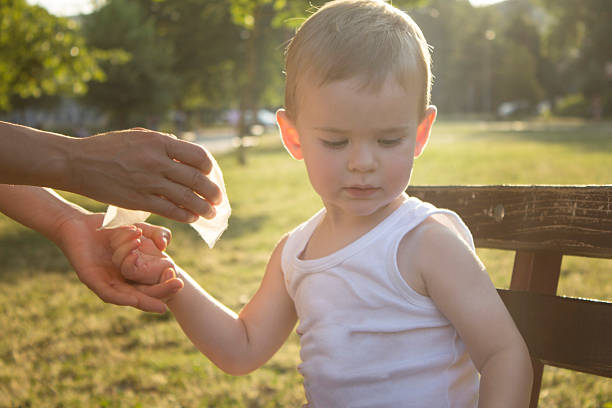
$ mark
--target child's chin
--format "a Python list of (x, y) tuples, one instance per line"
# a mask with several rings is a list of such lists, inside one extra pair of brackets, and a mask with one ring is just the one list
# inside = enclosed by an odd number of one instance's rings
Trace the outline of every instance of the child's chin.
[(355, 203), (349, 211), (353, 216), (362, 217), (370, 217), (379, 215), (388, 211), (390, 203), (372, 203), (365, 202), (361, 203)]

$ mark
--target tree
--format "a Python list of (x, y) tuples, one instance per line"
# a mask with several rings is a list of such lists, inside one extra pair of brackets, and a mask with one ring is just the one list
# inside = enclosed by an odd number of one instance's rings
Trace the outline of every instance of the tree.
[(428, 6), (415, 11), (414, 15), (433, 48), (433, 69), (435, 78), (432, 94), (433, 101), (440, 107), (442, 112), (478, 112), (493, 113), (500, 104), (511, 101), (528, 102), (533, 108), (543, 96), (542, 78), (546, 78), (545, 61), (542, 55), (538, 23), (532, 16), (537, 10), (529, 2), (522, 0), (507, 1), (493, 6), (475, 8), (466, 0), (432, 0)]
[(155, 22), (156, 35), (162, 40), (171, 44), (173, 48), (173, 56), (171, 70), (176, 80), (176, 95), (175, 104), (177, 108), (188, 112), (200, 109), (219, 109), (229, 107), (235, 102), (237, 93), (236, 74), (240, 61), (239, 52), (241, 29), (233, 24), (228, 4), (226, 0), (209, 0), (205, 2), (198, 0), (139, 0), (143, 9)]
[(429, 44), (433, 47), (432, 56), (432, 69), (434, 76), (434, 84), (432, 90), (432, 101), (444, 112), (469, 112), (490, 110), (492, 103), (490, 91), (494, 84), (492, 79), (495, 50), (498, 42), (497, 33), (498, 22), (495, 15), (490, 8), (474, 9), (467, 0), (432, 0), (427, 7), (416, 9), (412, 15), (422, 29)]
[(559, 79), (549, 91), (554, 96), (579, 92), (594, 104), (598, 102), (604, 115), (612, 115), (612, 48), (609, 43), (612, 36), (612, 8), (609, 0), (540, 0), (552, 17), (552, 21), (545, 33), (544, 40), (544, 47), (546, 55), (555, 64), (556, 70), (555, 74)]
[[(285, 6), (285, 2), (277, 0), (232, 0), (230, 8), (234, 23), (242, 28), (244, 42), (241, 48), (244, 60), (244, 71), (239, 80), (240, 87), (238, 132), (241, 142), (238, 149), (238, 159), (241, 164), (246, 164), (246, 159), (243, 139), (248, 134), (248, 125), (246, 117), (249, 113), (254, 119), (262, 96), (267, 84), (273, 81), (279, 84), (280, 70), (276, 71), (276, 79), (270, 68), (270, 61), (280, 62), (279, 53), (270, 53), (275, 49), (271, 46), (270, 39), (275, 37), (274, 29), (279, 27), (278, 21), (273, 25), (275, 14), (280, 6)], [(283, 64), (273, 64), (278, 67)]]
[(154, 128), (162, 116), (166, 114), (174, 102), (176, 80), (171, 70), (174, 57), (172, 45), (158, 37), (153, 19), (142, 8), (139, 3), (128, 0), (109, 0), (105, 5), (93, 13), (85, 17), (83, 28), (89, 44), (94, 47), (111, 51), (122, 50), (123, 52), (101, 63), (108, 79), (103, 83), (95, 84), (91, 86), (86, 98), (86, 102), (109, 114), (113, 127), (130, 127), (144, 124)]
[(60, 94), (75, 95), (84, 94), (90, 81), (104, 79), (104, 75), (98, 64), (98, 59), (101, 55), (87, 47), (75, 21), (50, 15), (43, 7), (28, 5), (25, 0), (0, 0), (0, 110), (9, 110), (25, 99)]

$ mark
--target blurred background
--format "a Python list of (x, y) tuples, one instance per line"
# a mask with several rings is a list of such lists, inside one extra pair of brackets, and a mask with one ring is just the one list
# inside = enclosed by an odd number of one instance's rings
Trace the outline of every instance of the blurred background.
[[(140, 126), (171, 132), (188, 139), (201, 136), (202, 129), (218, 128), (219, 134), (258, 135), (274, 127), (274, 110), (283, 104), (283, 48), (303, 19), (325, 1), (289, 0), (0, 0), (0, 119), (51, 130), (75, 136), (83, 136), (110, 129)], [(463, 117), (495, 120), (569, 116), (599, 120), (612, 114), (612, 4), (609, 0), (394, 0), (395, 5), (409, 12), (421, 27), (433, 49), (433, 100), (443, 117)]]
[[(257, 289), (271, 249), (282, 235), (320, 208), (320, 199), (311, 189), (302, 164), (289, 159), (279, 140), (274, 123), (274, 111), (283, 104), (283, 56), (286, 43), (306, 16), (323, 0), (0, 0), (0, 119), (80, 137), (107, 130), (139, 126), (166, 131), (207, 146), (221, 164), (233, 211), (228, 229), (212, 251), (190, 227), (153, 215), (149, 221), (174, 231), (168, 253), (215, 297), (238, 312)], [(412, 184), (609, 184), (612, 177), (612, 0), (393, 0), (419, 23), (433, 49), (433, 101), (441, 113), (424, 156), (417, 160)], [(225, 375), (195, 349), (178, 328), (170, 312), (160, 316), (104, 304), (78, 281), (71, 266), (57, 247), (38, 234), (0, 214), (0, 407), (170, 407), (296, 407), (305, 402), (299, 372), (299, 340), (295, 332), (267, 364), (247, 377)], [(546, 366), (539, 406), (546, 408), (612, 408), (612, 380)], [(612, 301), (611, 260), (564, 257), (558, 294)], [(478, 249), (496, 287), (508, 288), (514, 252)], [(233, 148), (235, 140), (258, 143), (248, 151), (248, 168), (241, 166)], [(106, 205), (67, 192), (62, 195), (92, 211), (105, 211)]]

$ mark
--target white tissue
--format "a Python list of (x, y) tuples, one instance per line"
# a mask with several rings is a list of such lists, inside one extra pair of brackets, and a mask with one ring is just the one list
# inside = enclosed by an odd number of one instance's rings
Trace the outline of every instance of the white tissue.
[[(190, 224), (199, 234), (203, 238), (211, 249), (228, 226), (228, 220), (231, 214), (231, 210), (221, 170), (213, 156), (207, 150), (207, 153), (212, 163), (212, 169), (208, 177), (211, 181), (221, 188), (222, 192), (222, 199), (221, 203), (215, 206), (216, 215), (210, 220), (200, 217), (194, 222)], [(149, 217), (150, 213), (142, 211), (124, 209), (110, 205), (107, 210), (101, 228), (113, 228), (130, 225), (140, 222), (143, 222)]]

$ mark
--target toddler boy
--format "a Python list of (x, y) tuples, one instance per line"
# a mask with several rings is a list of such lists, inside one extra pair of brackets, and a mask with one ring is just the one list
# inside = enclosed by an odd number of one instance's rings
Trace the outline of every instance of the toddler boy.
[(454, 212), (437, 208), (405, 194), (415, 158), (424, 151), (437, 110), (429, 104), (431, 78), (429, 49), (418, 26), (409, 16), (385, 2), (373, 0), (339, 0), (328, 3), (303, 23), (287, 49), (285, 108), (276, 113), (282, 140), (292, 158), (304, 160), (311, 184), (324, 203), (323, 209), (282, 238), (271, 255), (259, 289), (238, 316), (210, 296), (167, 256), (152, 246), (146, 263), (130, 252), (135, 243), (121, 239), (123, 232), (118, 230), (116, 261), (126, 276), (147, 276), (157, 283), (160, 274), (176, 271), (186, 286), (166, 302), (190, 340), (219, 367), (230, 374), (245, 374), (261, 366), (277, 351), (298, 321), (302, 363), (299, 367), (310, 407), (468, 407), (483, 406), (525, 407), (530, 397), (531, 367), (527, 348), (476, 254), (469, 230)]

